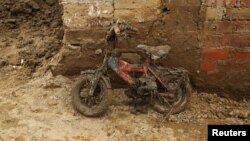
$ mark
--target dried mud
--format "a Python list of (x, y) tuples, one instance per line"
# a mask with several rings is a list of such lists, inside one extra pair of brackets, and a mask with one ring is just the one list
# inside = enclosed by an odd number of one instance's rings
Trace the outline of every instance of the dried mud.
[(60, 76), (55, 77), (49, 72), (40, 77), (30, 79), (20, 78), (20, 71), (13, 71), (7, 72), (1, 71), (0, 78), (6, 80), (0, 82), (0, 105), (1, 109), (0, 116), (0, 140), (49, 140), (53, 141), (80, 140), (108, 140), (106, 141), (119, 140), (123, 141), (132, 140), (161, 140), (176, 141), (181, 140), (192, 141), (196, 140), (199, 141), (206, 140), (207, 132), (207, 124), (250, 124), (249, 100), (236, 101), (231, 99), (220, 97), (215, 94), (199, 93), (194, 92), (191, 97), (189, 108), (185, 111), (176, 115), (171, 115), (168, 119), (161, 115), (150, 109), (147, 114), (141, 114), (135, 115), (131, 113), (133, 107), (130, 106), (126, 97), (123, 93), (123, 89), (115, 90), (111, 98), (112, 99), (110, 107), (105, 115), (100, 118), (88, 118), (81, 115), (74, 110), (71, 101), (71, 97), (70, 93), (72, 85), (77, 79)]

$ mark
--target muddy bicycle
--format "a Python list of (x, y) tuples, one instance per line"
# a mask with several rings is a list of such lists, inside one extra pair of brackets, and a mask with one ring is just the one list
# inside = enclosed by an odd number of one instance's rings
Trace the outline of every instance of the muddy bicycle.
[(189, 100), (189, 96), (191, 92), (191, 87), (187, 70), (180, 68), (165, 68), (157, 66), (152, 62), (167, 55), (171, 47), (167, 45), (157, 46), (138, 45), (135, 52), (139, 52), (145, 55), (143, 63), (137, 64), (131, 64), (120, 58), (120, 53), (117, 53), (116, 47), (114, 47), (114, 43), (123, 30), (135, 30), (124, 25), (124, 23), (116, 23), (116, 25), (112, 27), (108, 33), (106, 38), (108, 45), (105, 50), (105, 56), (102, 65), (96, 70), (87, 70), (83, 71), (81, 77), (74, 86), (72, 90), (73, 105), (77, 111), (86, 116), (94, 117), (103, 115), (108, 108), (110, 101), (110, 94), (112, 94), (112, 89), (109, 76), (110, 69), (126, 82), (129, 86), (125, 91), (125, 93), (133, 102), (136, 111), (143, 112), (143, 107), (148, 106), (152, 107), (157, 112), (165, 114), (175, 114), (184, 110), (187, 106)]

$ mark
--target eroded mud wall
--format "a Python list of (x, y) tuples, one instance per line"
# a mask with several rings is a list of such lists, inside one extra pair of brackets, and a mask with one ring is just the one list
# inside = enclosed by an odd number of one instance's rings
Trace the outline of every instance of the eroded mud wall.
[(105, 45), (104, 38), (107, 31), (112, 24), (118, 19), (125, 20), (132, 25), (139, 29), (139, 34), (127, 40), (120, 40), (117, 45), (121, 48), (133, 48), (138, 44), (158, 45), (167, 44), (173, 47), (167, 59), (159, 62), (162, 66), (183, 67), (189, 70), (194, 86), (200, 89), (223, 92), (225, 91), (248, 94), (250, 78), (249, 71), (249, 41), (249, 10), (250, 1), (246, 0), (237, 1), (225, 0), (218, 1), (214, 0), (63, 0), (62, 3), (64, 7), (64, 17), (63, 15), (65, 33), (64, 36), (64, 47), (60, 54), (54, 60), (54, 65), (53, 70), (54, 74), (77, 74), (82, 70), (88, 68), (95, 68), (101, 64), (102, 56), (99, 49), (103, 49)]
[(18, 71), (23, 71), (27, 69), (24, 74), (24, 76), (31, 77), (31, 74), (41, 69), (45, 68), (48, 62), (52, 59), (54, 55), (58, 53), (62, 46), (62, 40), (64, 35), (63, 31), (64, 31), (62, 24), (62, 7), (57, 0), (0, 0), (0, 69), (4, 68), (9, 71), (14, 70), (18, 68)]
[[(182, 64), (180, 65), (192, 70), (198, 69), (198, 56), (199, 52), (197, 49), (199, 45), (198, 38), (199, 33), (198, 28), (200, 4), (200, 0), (180, 1), (146, 0), (97, 0), (93, 1), (83, 0), (84, 1), (76, 0), (65, 0), (61, 2), (64, 6), (64, 16), (63, 16), (65, 32), (64, 39), (65, 46), (62, 54), (68, 54), (63, 56), (62, 62), (65, 67), (60, 68), (54, 71), (56, 72), (63, 73), (75, 73), (81, 69), (97, 65), (96, 61), (100, 63), (101, 57), (93, 53), (104, 46), (104, 38), (107, 31), (115, 20), (120, 19), (125, 20), (135, 27), (139, 29), (138, 34), (127, 40), (119, 41), (118, 46), (122, 48), (133, 48), (139, 44), (157, 45), (168, 44), (174, 47), (168, 59), (163, 61), (162, 64), (165, 65)], [(76, 61), (74, 60), (81, 60), (83, 63)]]

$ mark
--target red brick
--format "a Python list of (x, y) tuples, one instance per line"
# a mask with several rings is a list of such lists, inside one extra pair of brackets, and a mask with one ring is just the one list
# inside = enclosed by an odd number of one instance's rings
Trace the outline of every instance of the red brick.
[(227, 58), (229, 53), (229, 49), (227, 48), (204, 48), (202, 51), (202, 57), (206, 59), (225, 59)]
[(147, 1), (143, 0), (114, 0), (114, 3), (115, 9), (130, 9), (145, 8), (143, 9), (150, 8), (157, 8), (161, 6), (162, 4), (161, 0), (145, 0)]
[(221, 66), (218, 66), (218, 69), (221, 70), (228, 70), (226, 71), (231, 70), (241, 70), (246, 69), (248, 65), (245, 63), (240, 63), (233, 61), (228, 61), (227, 63)]
[(230, 7), (247, 6), (249, 5), (249, 0), (241, 0), (241, 3), (237, 3), (237, 0), (205, 0), (205, 5), (211, 7), (219, 6), (219, 7), (223, 6)]
[(207, 76), (211, 79), (217, 79), (217, 80), (222, 78), (226, 75), (225, 74), (219, 73), (214, 73), (210, 74), (207, 74)]
[(217, 3), (217, 0), (205, 0), (205, 5), (208, 6), (215, 7)]
[(250, 33), (250, 21), (236, 21), (238, 22), (233, 22), (233, 24), (235, 27), (234, 31), (232, 32), (239, 33)]
[(250, 52), (237, 52), (233, 53), (233, 58), (236, 59), (250, 59)]
[(202, 43), (203, 45), (201, 46), (206, 47), (218, 47), (222, 46), (222, 37), (221, 35), (217, 35), (214, 33), (210, 33), (212, 34), (204, 34), (202, 38)]
[(236, 27), (235, 22), (231, 21), (205, 21), (204, 24), (204, 29), (203, 31), (207, 33), (210, 32), (214, 33), (212, 34), (213, 36), (214, 34), (215, 33), (233, 33), (235, 30), (236, 32)]
[(222, 45), (227, 46), (242, 47), (250, 47), (250, 34), (227, 34), (223, 36), (222, 41)]
[(126, 20), (132, 22), (136, 22), (140, 23), (145, 22), (155, 21), (161, 17), (162, 16), (160, 11), (159, 9), (151, 8), (139, 8), (135, 9), (119, 9), (115, 10), (114, 14), (114, 18), (115, 20), (120, 19)]
[(227, 10), (226, 14), (223, 18), (227, 20), (249, 20), (250, 18), (250, 13), (249, 15), (250, 11), (250, 8), (230, 8), (232, 9), (227, 9)]
[(206, 61), (201, 62), (200, 66), (200, 70), (205, 71), (211, 71), (215, 70), (216, 67), (215, 66), (214, 62), (208, 61), (204, 60)]
[(224, 0), (224, 5), (227, 7), (236, 7), (237, 5), (237, 0)]
[(223, 0), (217, 0), (217, 5), (216, 3), (217, 7), (223, 7), (224, 5), (224, 4)]
[(250, 7), (250, 0), (241, 0), (241, 6), (246, 7)]
[(250, 33), (250, 21), (216, 21), (218, 22), (212, 21), (208, 21), (204, 22), (204, 30), (202, 31), (207, 32), (212, 32), (213, 34), (216, 33), (231, 33), (229, 34), (236, 33)]
[(219, 22), (211, 21), (205, 21), (204, 24), (204, 29), (203, 27), (204, 30), (202, 31), (207, 32), (216, 32), (218, 30)]
[[(164, 3), (170, 7), (180, 7), (195, 6), (199, 6), (201, 5), (200, 0), (164, 0)], [(151, 1), (149, 0), (142, 0), (145, 1)], [(138, 0), (133, 0), (136, 1)], [(127, 1), (129, 0), (125, 0)], [(151, 0), (153, 1), (155, 0)]]
[(211, 21), (216, 20), (219, 21), (217, 20), (221, 20), (223, 15), (221, 14), (220, 13), (220, 9), (215, 8), (211, 7), (207, 7), (206, 10), (206, 20), (211, 20)]
[(234, 22), (230, 21), (223, 21), (219, 23), (218, 28), (218, 32), (223, 33), (234, 33), (232, 32), (236, 31), (236, 24), (235, 26)]

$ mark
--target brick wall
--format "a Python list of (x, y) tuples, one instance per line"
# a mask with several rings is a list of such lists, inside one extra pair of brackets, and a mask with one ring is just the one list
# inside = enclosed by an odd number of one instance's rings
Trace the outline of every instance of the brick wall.
[(250, 94), (249, 89), (250, 91), (250, 0), (206, 0), (202, 2), (201, 11), (202, 26), (201, 37), (202, 35), (201, 44), (201, 53), (200, 72), (199, 76), (202, 83), (197, 83), (201, 86), (207, 85), (209, 90), (223, 90), (240, 94)]
[(189, 70), (193, 84), (196, 88), (208, 91), (227, 92), (242, 94), (249, 94), (250, 86), (250, 4), (250, 0), (61, 0), (64, 7), (64, 16), (63, 16), (65, 31), (64, 40), (65, 46), (58, 56), (54, 60), (54, 65), (53, 70), (54, 74), (74, 74), (86, 68), (96, 68), (101, 64), (102, 56), (95, 53), (98, 49), (102, 49), (105, 44), (104, 39), (106, 32), (113, 22), (119, 19), (125, 20), (134, 26), (139, 29), (140, 34), (128, 40), (121, 40), (118, 45), (122, 48), (133, 48), (138, 44), (159, 45), (168, 44), (173, 47), (167, 59), (159, 63), (164, 66), (183, 67)]

